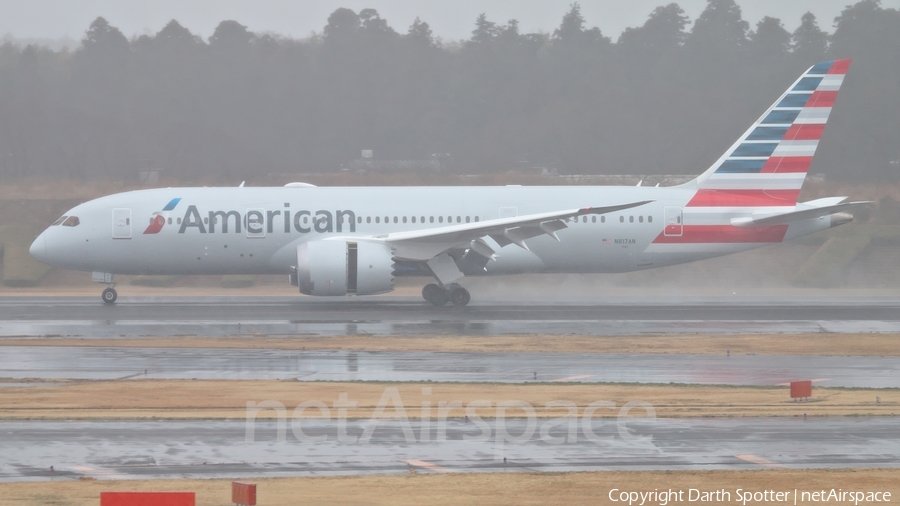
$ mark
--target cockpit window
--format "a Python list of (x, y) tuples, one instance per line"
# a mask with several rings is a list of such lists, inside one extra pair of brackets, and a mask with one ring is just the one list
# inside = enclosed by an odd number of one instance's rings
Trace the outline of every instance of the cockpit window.
[(79, 218), (75, 216), (69, 216), (63, 221), (62, 226), (73, 227), (77, 226), (81, 223), (80, 222)]
[(51, 226), (57, 226), (61, 224), (66, 220), (67, 216), (61, 216), (59, 219), (54, 222)]

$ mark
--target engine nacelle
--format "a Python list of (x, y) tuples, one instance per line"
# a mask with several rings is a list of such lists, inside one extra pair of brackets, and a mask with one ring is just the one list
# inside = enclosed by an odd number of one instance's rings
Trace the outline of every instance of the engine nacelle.
[(371, 295), (393, 291), (393, 262), (391, 248), (378, 244), (366, 242), (328, 241), (323, 240), (303, 243), (297, 246), (297, 283), (300, 293), (317, 296)]

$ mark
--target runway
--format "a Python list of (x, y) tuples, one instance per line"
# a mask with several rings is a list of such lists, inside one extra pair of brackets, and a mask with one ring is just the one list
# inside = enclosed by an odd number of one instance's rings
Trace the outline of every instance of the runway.
[(730, 298), (674, 297), (658, 298), (612, 297), (583, 304), (569, 302), (505, 305), (477, 302), (464, 308), (430, 306), (414, 297), (388, 297), (321, 299), (302, 297), (122, 297), (115, 305), (105, 306), (96, 297), (42, 297), (0, 298), (0, 336), (126, 337), (186, 335), (221, 336), (388, 335), (483, 335), (528, 334), (632, 335), (670, 333), (720, 333), (900, 332), (900, 297), (738, 297)]
[[(162, 421), (0, 421), (0, 481), (79, 479), (258, 477), (397, 473), (536, 471), (892, 467), (900, 466), (900, 437), (895, 416), (815, 418), (621, 419), (546, 420), (504, 419), (430, 421), (380, 420), (317, 420), (255, 421), (250, 440), (245, 420)], [(567, 301), (510, 305), (475, 302), (467, 308), (432, 307), (413, 297), (326, 300), (301, 297), (122, 297), (115, 306), (105, 306), (93, 297), (0, 298), (0, 336), (64, 336), (104, 338), (193, 335), (227, 337), (349, 335), (469, 335), (548, 334), (621, 335), (718, 333), (900, 332), (900, 299), (889, 297), (607, 298), (586, 303)], [(795, 379), (814, 379), (817, 386), (900, 388), (900, 358), (864, 357), (650, 354), (379, 352), (301, 350), (7, 346), (0, 348), (0, 377), (13, 378), (2, 386), (48, 385), (16, 380), (26, 378), (98, 380), (135, 378), (278, 379), (313, 381), (415, 381), (507, 383), (550, 382), (630, 382), (746, 385), (779, 385)]]
[[(22, 379), (28, 378), (97, 380), (120, 379), (296, 379), (307, 381), (489, 382), (493, 383), (562, 382), (665, 383), (741, 385), (779, 385), (800, 379), (814, 379), (817, 386), (877, 388), (900, 388), (900, 357), (787, 356), (751, 355), (521, 353), (386, 351), (374, 352), (331, 350), (309, 351), (245, 349), (47, 347), (8, 346), (0, 348), (0, 378)], [(0, 383), (0, 387), (17, 385), (21, 383)]]
[(296, 425), (286, 424), (280, 442), (277, 422), (256, 422), (250, 434), (244, 421), (26, 422), (0, 422), (0, 455), (0, 481), (94, 478), (107, 479), (309, 476), (376, 473), (447, 472), (647, 470), (697, 470), (724, 469), (900, 467), (900, 434), (895, 417), (863, 417), (859, 418), (665, 419), (592, 420), (570, 435), (565, 421), (558, 425), (540, 419), (530, 427), (525, 419), (506, 419), (501, 426), (494, 420), (447, 420), (443, 428), (434, 420), (425, 432), (419, 421), (385, 420), (346, 421), (346, 434), (340, 437), (334, 421), (306, 420)]

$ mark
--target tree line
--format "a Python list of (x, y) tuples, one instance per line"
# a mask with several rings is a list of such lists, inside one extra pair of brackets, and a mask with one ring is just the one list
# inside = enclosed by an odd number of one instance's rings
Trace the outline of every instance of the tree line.
[(129, 38), (101, 17), (93, 21), (74, 51), (7, 44), (0, 46), (0, 173), (3, 179), (134, 180), (140, 170), (161, 169), (166, 176), (184, 181), (259, 179), (271, 173), (337, 172), (369, 148), (381, 160), (427, 160), (439, 155), (444, 171), (467, 174), (487, 174), (547, 167), (569, 174), (694, 174), (706, 169), (793, 80), (810, 65), (826, 59), (850, 58), (854, 61), (812, 169), (834, 179), (873, 182), (897, 179), (900, 151), (900, 12), (867, 0), (848, 6), (834, 21), (833, 34), (823, 29), (813, 14), (806, 13), (793, 34), (775, 17), (765, 17), (751, 28), (734, 0), (711, 0), (694, 21), (674, 2), (654, 9), (641, 27), (627, 28), (615, 42), (586, 22), (575, 2), (552, 33), (522, 33), (515, 20), (500, 23), (479, 15), (468, 40), (444, 42), (419, 18), (401, 34), (374, 10), (335, 9), (320, 33), (302, 40), (252, 32), (235, 20), (222, 21), (206, 41), (173, 20), (156, 34)]

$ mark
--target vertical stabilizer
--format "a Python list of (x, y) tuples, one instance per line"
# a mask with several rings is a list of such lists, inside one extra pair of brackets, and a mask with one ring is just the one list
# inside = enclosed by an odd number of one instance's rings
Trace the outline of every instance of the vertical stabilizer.
[(698, 190), (688, 207), (794, 206), (837, 95), (850, 64), (849, 59), (818, 63), (809, 69), (704, 173), (684, 186), (695, 186)]

